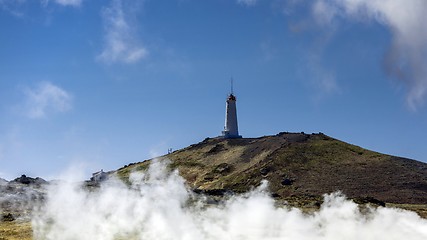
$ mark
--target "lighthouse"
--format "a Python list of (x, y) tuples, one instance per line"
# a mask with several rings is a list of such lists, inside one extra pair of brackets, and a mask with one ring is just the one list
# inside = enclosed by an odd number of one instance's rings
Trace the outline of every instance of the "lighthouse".
[(225, 138), (241, 138), (243, 137), (239, 135), (238, 130), (237, 116), (236, 103), (236, 97), (234, 96), (233, 89), (233, 82), (231, 79), (231, 91), (226, 101), (226, 109), (225, 124), (224, 129), (222, 132), (222, 136)]

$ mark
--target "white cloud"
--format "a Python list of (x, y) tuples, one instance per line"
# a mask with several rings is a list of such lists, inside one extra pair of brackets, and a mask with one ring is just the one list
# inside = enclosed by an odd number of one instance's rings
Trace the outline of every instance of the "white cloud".
[(148, 51), (139, 42), (135, 35), (135, 27), (131, 25), (126, 17), (126, 13), (124, 12), (123, 5), (121, 0), (112, 0), (112, 1), (109, 7), (103, 9), (102, 16), (104, 21), (105, 35), (105, 44), (102, 53), (97, 56), (97, 59), (106, 63), (114, 63), (118, 62), (129, 63), (133, 63), (142, 59), (148, 55)]
[(27, 2), (26, 0), (0, 0), (0, 9), (9, 13), (16, 17), (23, 17), (24, 13), (24, 7)]
[(317, 22), (321, 24), (326, 26), (332, 23), (333, 20), (338, 11), (335, 5), (330, 5), (324, 1), (318, 1), (313, 4), (313, 11), (315, 15)]
[(81, 5), (82, 1), (83, 0), (54, 0), (55, 3), (65, 6), (72, 6), (77, 7)]
[(427, 1), (423, 0), (413, 0), (409, 1), (405, 0), (317, 0), (313, 5), (313, 11), (316, 18), (321, 24), (329, 24), (339, 17), (346, 18), (362, 22), (367, 21), (375, 21), (387, 27), (391, 32), (393, 37), (393, 41), (388, 52), (385, 56), (385, 67), (388, 74), (402, 82), (407, 90), (407, 104), (413, 110), (415, 110), (424, 103), (427, 96), (427, 56), (427, 28), (425, 24), (425, 18), (427, 10)]
[[(29, 5), (34, 1), (24, 0), (0, 0), (0, 10), (7, 12), (12, 15), (20, 18), (25, 17), (29, 9)], [(39, 0), (40, 4), (44, 7), (45, 7), (50, 3), (48, 2), (52, 2), (58, 5), (76, 7), (80, 7), (83, 1), (84, 0)]]
[(83, 1), (84, 0), (41, 0), (42, 5), (47, 6), (49, 2), (53, 2), (60, 5), (65, 6), (80, 7)]
[(308, 56), (306, 64), (307, 70), (309, 70), (310, 76), (311, 81), (314, 88), (320, 90), (325, 94), (340, 93), (340, 89), (336, 81), (335, 73), (332, 71), (322, 66), (320, 56), (317, 54), (313, 54)]
[(47, 113), (52, 112), (65, 112), (69, 111), (72, 107), (72, 97), (69, 93), (57, 86), (56, 86), (49, 82), (41, 82), (34, 88), (27, 88), (24, 92), (26, 96), (26, 115), (31, 118), (42, 118), (46, 117)]
[[(304, 85), (313, 91), (313, 94), (310, 94), (315, 103), (317, 103), (326, 97), (342, 93), (340, 85), (338, 84), (336, 74), (334, 70), (324, 65), (322, 60), (324, 56), (323, 50), (325, 43), (321, 42), (322, 43), (317, 42), (317, 47), (313, 47), (305, 49), (297, 60), (301, 62), (297, 66), (297, 75), (298, 77)], [(328, 41), (326, 38), (324, 41)]]
[(252, 6), (256, 4), (258, 0), (238, 0), (237, 1), (239, 4), (243, 4), (248, 6)]

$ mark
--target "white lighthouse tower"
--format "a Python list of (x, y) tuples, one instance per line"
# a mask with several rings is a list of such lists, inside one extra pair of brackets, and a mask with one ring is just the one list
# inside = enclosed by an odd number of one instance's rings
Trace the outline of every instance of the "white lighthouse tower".
[(233, 80), (231, 80), (231, 91), (226, 101), (226, 109), (225, 124), (224, 129), (222, 132), (222, 136), (225, 138), (241, 138), (243, 137), (239, 135), (238, 130), (237, 116), (236, 103), (236, 98), (233, 93)]

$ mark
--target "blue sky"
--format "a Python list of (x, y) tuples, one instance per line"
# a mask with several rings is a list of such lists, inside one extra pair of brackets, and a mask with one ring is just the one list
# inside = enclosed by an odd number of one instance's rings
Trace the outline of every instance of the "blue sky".
[(240, 134), (247, 138), (275, 134), (282, 131), (301, 132), (319, 132), (379, 152), (427, 161), (425, 138), (427, 131), (427, 113), (425, 103), (427, 92), (427, 28), (424, 23), (427, 2), (420, 0), (341, 0), (205, 0), (111, 0), (107, 1), (95, 0), (0, 0), (0, 177), (10, 179), (22, 174), (56, 179), (64, 169), (77, 165), (88, 174), (99, 169), (110, 170), (166, 153), (168, 148), (179, 149), (220, 134), (224, 123), (225, 101), (229, 88), (230, 77), (234, 78)]

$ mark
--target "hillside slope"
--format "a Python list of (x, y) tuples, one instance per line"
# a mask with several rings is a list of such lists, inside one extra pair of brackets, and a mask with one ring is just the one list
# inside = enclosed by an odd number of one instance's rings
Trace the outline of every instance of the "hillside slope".
[[(364, 149), (335, 139), (322, 134), (286, 133), (281, 133), (276, 135), (257, 138), (230, 139), (208, 138), (201, 142), (161, 157), (171, 160), (171, 168), (177, 168), (190, 187), (197, 191), (215, 195), (220, 195), (226, 192), (233, 192), (238, 193), (245, 192), (258, 185), (264, 179), (269, 181), (269, 187), (272, 194), (276, 199), (284, 199), (300, 196), (317, 197), (325, 193), (329, 193), (340, 190), (351, 198), (364, 198), (369, 197), (390, 203), (423, 204), (427, 203), (427, 164), (413, 160), (386, 155)], [(122, 178), (126, 179), (131, 171), (137, 171), (145, 169), (150, 161), (139, 162), (117, 170), (117, 174)]]

